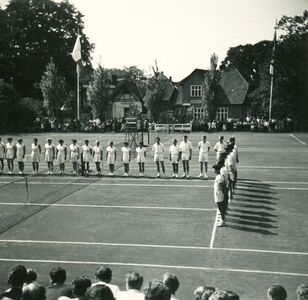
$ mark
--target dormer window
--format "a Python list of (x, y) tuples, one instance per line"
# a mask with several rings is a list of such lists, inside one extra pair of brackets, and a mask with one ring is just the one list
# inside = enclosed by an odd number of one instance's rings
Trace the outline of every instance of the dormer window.
[(201, 97), (202, 95), (202, 85), (191, 85), (190, 88), (190, 96), (193, 97)]

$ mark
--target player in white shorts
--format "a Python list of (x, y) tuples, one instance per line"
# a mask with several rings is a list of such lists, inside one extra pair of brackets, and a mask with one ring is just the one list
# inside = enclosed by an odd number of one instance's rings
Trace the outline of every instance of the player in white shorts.
[(182, 177), (190, 178), (189, 177), (189, 161), (191, 160), (192, 156), (192, 144), (189, 140), (188, 142), (188, 137), (185, 135), (179, 146), (179, 150), (180, 152), (179, 156), (181, 160), (182, 160), (184, 173)]
[(112, 140), (111, 142), (110, 140), (109, 145), (106, 149), (106, 162), (109, 166), (109, 175), (114, 176), (114, 166), (116, 161), (117, 155), (116, 151), (116, 147), (114, 147)]
[(61, 140), (60, 138), (59, 143), (56, 147), (56, 157), (59, 164), (60, 170), (59, 174), (62, 175), (64, 174), (65, 166), (65, 162), (67, 158), (67, 147), (62, 139)]
[(24, 144), (22, 139), (20, 137), (17, 141), (19, 142), (16, 145), (16, 156), (18, 164), (19, 172), (20, 175), (22, 175), (24, 171), (24, 161), (26, 152), (26, 148)]
[(80, 156), (80, 148), (78, 144), (76, 139), (72, 139), (72, 145), (71, 143), (69, 147), (70, 153), (70, 159), (72, 163), (73, 170), (72, 171), (73, 174), (77, 174), (78, 170), (78, 160)]
[(89, 141), (87, 138), (84, 142), (84, 145), (82, 147), (82, 156), (83, 170), (85, 170), (85, 174), (88, 175), (89, 173), (89, 167), (92, 156), (92, 151), (93, 153), (92, 147), (93, 146), (89, 145)]
[(129, 147), (127, 142), (124, 142), (124, 147), (121, 148), (121, 161), (123, 162), (124, 168), (124, 177), (127, 177), (129, 172), (129, 164), (131, 160), (131, 148)]
[(140, 172), (139, 176), (142, 177), (144, 176), (145, 168), (146, 149), (143, 145), (143, 143), (141, 142), (139, 143), (139, 147), (136, 148), (137, 157), (136, 160), (138, 164), (139, 168), (139, 172)]
[(170, 147), (169, 150), (169, 158), (172, 164), (173, 172), (172, 178), (178, 178), (178, 172), (179, 154), (179, 146), (177, 145), (177, 141), (178, 140), (174, 139), (173, 143)]
[(5, 146), (5, 155), (7, 162), (9, 171), (7, 172), (10, 174), (14, 173), (13, 172), (14, 164), (14, 159), (16, 155), (16, 148), (12, 141), (12, 139), (13, 138), (9, 137)]
[(156, 138), (156, 142), (153, 146), (152, 149), (154, 152), (154, 162), (156, 162), (157, 170), (157, 176), (155, 177), (160, 177), (160, 164), (163, 172), (163, 175), (165, 175), (164, 157), (164, 146), (161, 142), (160, 144), (160, 138), (158, 137)]
[[(199, 177), (205, 176), (203, 177), (208, 178), (207, 172), (208, 170), (208, 152), (210, 151), (210, 147), (211, 147), (210, 143), (206, 140), (208, 138), (205, 136), (203, 136), (203, 140), (198, 143), (199, 153), (200, 172)], [(203, 165), (204, 167), (204, 174), (203, 171)]]
[(101, 162), (103, 159), (103, 149), (100, 145), (100, 143), (97, 139), (95, 142), (95, 146), (93, 146), (93, 159), (95, 163), (96, 167), (96, 171), (97, 171), (96, 175), (101, 175)]
[(55, 158), (55, 146), (52, 142), (52, 139), (48, 138), (47, 137), (47, 142), (44, 146), (45, 150), (45, 154), (44, 155), (46, 163), (47, 161), (48, 170), (47, 174), (50, 175), (53, 173), (53, 161)]
[(228, 145), (224, 142), (224, 136), (219, 136), (219, 141), (215, 144), (214, 149), (216, 153), (216, 159), (218, 162), (220, 154), (226, 149), (224, 148)]
[(4, 168), (4, 164), (5, 150), (5, 145), (2, 141), (0, 136), (0, 165), (1, 163), (0, 168), (0, 173), (2, 173)]
[(38, 139), (34, 137), (33, 142), (31, 145), (31, 157), (33, 172), (33, 174), (37, 174), (38, 173), (41, 150), (41, 146), (38, 143)]
[[(229, 143), (233, 144), (234, 145), (233, 150), (234, 153), (233, 158), (235, 162), (234, 166), (235, 170), (234, 169), (235, 174), (233, 175), (235, 175), (234, 186), (234, 191), (235, 190), (236, 185), (238, 176), (237, 165), (239, 162), (239, 157), (238, 148), (235, 142), (235, 137), (233, 136), (229, 139)], [(233, 190), (233, 194), (234, 192)]]

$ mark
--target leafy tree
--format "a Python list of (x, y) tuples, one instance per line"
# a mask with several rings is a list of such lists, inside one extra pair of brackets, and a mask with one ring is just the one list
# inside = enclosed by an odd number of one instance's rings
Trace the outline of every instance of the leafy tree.
[(144, 98), (144, 104), (150, 113), (152, 119), (153, 118), (155, 122), (158, 119), (159, 115), (162, 111), (162, 101), (164, 94), (164, 86), (163, 81), (158, 78), (159, 77), (155, 75), (148, 80), (147, 85), (147, 90), (146, 94)]
[(94, 72), (93, 79), (89, 84), (87, 91), (87, 97), (88, 103), (91, 108), (91, 111), (93, 119), (99, 118), (103, 122), (107, 117), (107, 109), (110, 98), (107, 79), (108, 79), (107, 73), (103, 67), (100, 64)]
[(45, 71), (41, 79), (40, 86), (44, 101), (43, 103), (48, 115), (51, 118), (62, 119), (63, 115), (62, 114), (61, 108), (63, 109), (64, 105), (67, 100), (67, 93), (66, 84), (64, 78), (60, 76), (57, 69), (55, 64), (52, 59), (47, 66)]
[(78, 30), (81, 34), (82, 52), (82, 59), (85, 65), (90, 65), (90, 54), (93, 48), (88, 39), (83, 32), (84, 24), (82, 19), (83, 15), (72, 5), (67, 1), (55, 2), (51, 0), (11, 0), (5, 10), (5, 18), (1, 20), (5, 26), (0, 26), (1, 30), (5, 30), (5, 39), (8, 45), (3, 47), (0, 41), (0, 52), (2, 55), (0, 58), (0, 67), (6, 62), (7, 67), (4, 69), (0, 69), (0, 78), (4, 78), (7, 82), (11, 81), (15, 87), (22, 96), (30, 96), (41, 97), (38, 83), (50, 58), (53, 57), (55, 62), (59, 67), (59, 71), (67, 80), (68, 84), (74, 87), (76, 79), (75, 64), (71, 57), (71, 53), (75, 42)]

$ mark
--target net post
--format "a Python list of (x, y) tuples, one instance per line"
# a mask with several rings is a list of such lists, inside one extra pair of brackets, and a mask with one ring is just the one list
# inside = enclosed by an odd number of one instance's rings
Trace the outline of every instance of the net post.
[(26, 203), (29, 203), (29, 191), (28, 182), (28, 178), (26, 175), (25, 179), (26, 189)]

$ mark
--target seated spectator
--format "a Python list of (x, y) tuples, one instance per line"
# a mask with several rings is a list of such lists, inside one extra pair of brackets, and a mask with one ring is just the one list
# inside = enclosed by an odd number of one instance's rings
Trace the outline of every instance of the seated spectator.
[(232, 291), (227, 291), (228, 296), (229, 298), (227, 299), (232, 300), (240, 300), (240, 299), (239, 295)]
[(163, 277), (163, 283), (166, 285), (169, 290), (171, 294), (171, 299), (176, 300), (177, 300), (177, 297), (176, 299), (175, 294), (178, 289), (180, 284), (178, 279), (175, 274), (169, 273), (165, 273)]
[(95, 274), (97, 282), (91, 286), (94, 286), (98, 284), (103, 284), (109, 287), (111, 290), (113, 294), (114, 298), (117, 298), (117, 295), (120, 291), (119, 287), (110, 283), (112, 278), (112, 272), (110, 268), (108, 267), (106, 267), (102, 266), (104, 267), (99, 267)]
[(229, 300), (227, 292), (219, 290), (217, 290), (210, 296), (209, 300)]
[(27, 276), (25, 284), (27, 285), (37, 280), (37, 272), (33, 269), (27, 269)]
[(144, 293), (140, 291), (143, 283), (143, 278), (139, 273), (135, 272), (129, 272), (126, 276), (126, 287), (127, 291), (123, 291), (118, 293), (117, 296), (117, 300), (144, 300)]
[(287, 297), (287, 293), (284, 287), (280, 285), (272, 285), (268, 288), (267, 293), (267, 295), (269, 300), (285, 300)]
[(27, 270), (23, 265), (18, 265), (9, 270), (8, 277), (8, 284), (12, 287), (1, 294), (0, 295), (0, 299), (7, 298), (9, 298), (15, 300), (20, 300), (22, 297), (22, 289), (27, 277)]
[(296, 289), (297, 299), (300, 300), (308, 300), (308, 285), (306, 284), (300, 284), (302, 285), (298, 286), (297, 291)]
[[(88, 300), (88, 295), (86, 295), (86, 293), (89, 287), (91, 287), (91, 280), (86, 277), (82, 276), (78, 276), (73, 280), (72, 285), (72, 292), (74, 299), (79, 300)], [(62, 296), (57, 300), (69, 300), (72, 299), (66, 296)]]
[(50, 275), (51, 285), (46, 288), (46, 300), (58, 300), (59, 297), (64, 296), (71, 298), (73, 298), (71, 285), (69, 286), (64, 284), (66, 280), (66, 271), (60, 267), (58, 267), (52, 269), (49, 274)]
[(44, 287), (36, 282), (32, 282), (34, 283), (31, 283), (26, 286), (23, 291), (22, 298), (24, 300), (46, 300), (46, 291)]
[(90, 287), (87, 294), (88, 296), (88, 300), (115, 300), (115, 299), (111, 290), (107, 285), (103, 284), (97, 284), (94, 286)]
[(162, 281), (156, 280), (152, 280), (154, 281), (149, 282), (148, 286), (145, 290), (145, 300), (170, 300), (171, 298), (171, 294), (169, 290), (164, 284)]

